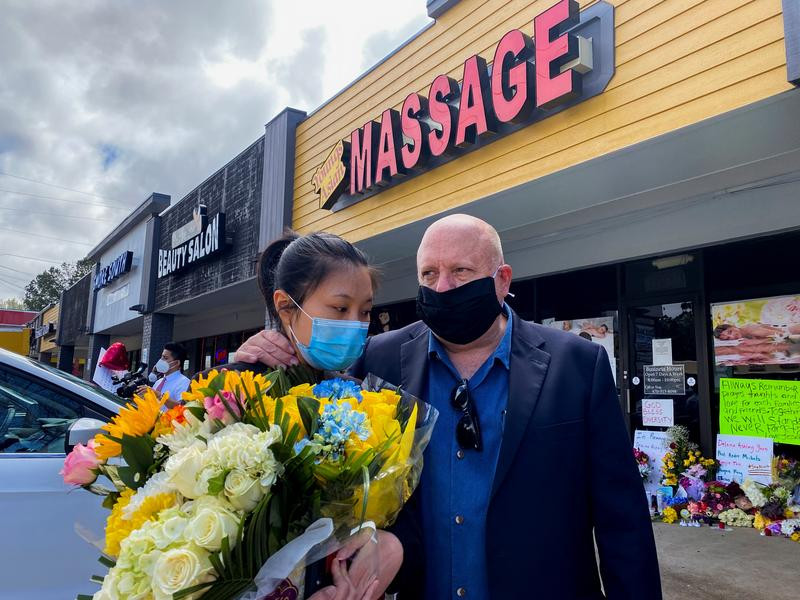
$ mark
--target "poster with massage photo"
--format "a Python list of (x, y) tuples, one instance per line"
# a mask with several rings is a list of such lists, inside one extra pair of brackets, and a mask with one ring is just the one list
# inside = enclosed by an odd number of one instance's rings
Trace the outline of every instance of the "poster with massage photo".
[(765, 365), (800, 365), (800, 295), (747, 300), (733, 303), (711, 304), (711, 312), (716, 366)]
[(546, 326), (569, 332), (601, 345), (606, 349), (615, 382), (617, 377), (617, 371), (615, 347), (615, 336), (614, 323), (615, 319), (612, 315), (602, 317), (557, 321), (553, 319), (543, 319), (542, 324)]

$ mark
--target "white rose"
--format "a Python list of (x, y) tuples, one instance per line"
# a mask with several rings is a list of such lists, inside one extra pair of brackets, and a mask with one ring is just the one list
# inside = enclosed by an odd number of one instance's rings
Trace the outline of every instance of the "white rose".
[(184, 533), (187, 540), (194, 542), (199, 546), (210, 551), (220, 550), (223, 539), (236, 534), (238, 530), (238, 520), (229, 512), (222, 510), (214, 510), (210, 508), (203, 508), (190, 520)]
[(157, 549), (156, 549), (144, 554), (138, 556), (138, 566), (141, 571), (146, 574), (148, 578), (152, 578), (154, 574), (156, 565), (163, 552)]
[(224, 492), (231, 504), (237, 509), (249, 512), (253, 510), (264, 495), (264, 491), (258, 481), (243, 471), (234, 468), (227, 476), (224, 483)]
[[(155, 600), (172, 600), (173, 594), (181, 590), (213, 579), (212, 571), (208, 558), (208, 553), (203, 550), (190, 547), (171, 549), (162, 554), (156, 563), (151, 584)], [(188, 597), (189, 599), (199, 597), (200, 593)]]
[(155, 544), (159, 549), (163, 549), (183, 539), (183, 534), (189, 520), (177, 515), (168, 518), (162, 522), (158, 526), (154, 528), (152, 535)]
[(183, 449), (169, 458), (165, 464), (164, 471), (169, 475), (168, 482), (185, 497), (194, 499), (207, 492), (207, 482), (198, 477), (204, 466), (204, 456), (205, 444), (199, 441), (191, 446)]
[(126, 598), (130, 596), (134, 593), (136, 582), (134, 575), (130, 572), (124, 572), (117, 582), (116, 588), (119, 593)]

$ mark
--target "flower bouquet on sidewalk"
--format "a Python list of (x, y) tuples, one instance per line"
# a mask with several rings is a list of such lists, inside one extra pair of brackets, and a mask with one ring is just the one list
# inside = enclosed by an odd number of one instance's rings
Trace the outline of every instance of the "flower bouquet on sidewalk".
[[(340, 379), (313, 382), (311, 371), (277, 371), (261, 376), (251, 372), (213, 371), (193, 382), (183, 397), (185, 404), (163, 412), (161, 401), (151, 391), (125, 407), (87, 446), (78, 445), (65, 461), (64, 480), (106, 497), (103, 505), (110, 509), (101, 563), (110, 569), (104, 577), (92, 577), (102, 587), (92, 598), (259, 600), (274, 596), (304, 598), (304, 567), (336, 551), (347, 538), (369, 521), (382, 528), (392, 523), (419, 482), (423, 453), (438, 414), (434, 408), (370, 375), (361, 385)], [(97, 483), (99, 474), (111, 481), (110, 488)]]

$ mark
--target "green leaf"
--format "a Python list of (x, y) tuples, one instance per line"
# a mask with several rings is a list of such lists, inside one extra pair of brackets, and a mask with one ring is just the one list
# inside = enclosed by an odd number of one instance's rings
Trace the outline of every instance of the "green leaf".
[(116, 502), (119, 496), (118, 494), (109, 494), (103, 499), (102, 506), (108, 510), (112, 510), (114, 505)]
[(104, 566), (110, 569), (116, 566), (116, 562), (110, 558), (106, 556), (101, 556), (98, 558), (98, 562), (102, 564)]
[(314, 398), (306, 397), (297, 397), (297, 403), (302, 422), (309, 438), (310, 438), (317, 432), (320, 402)]
[(93, 600), (93, 596), (88, 595), (84, 594), (78, 594), (75, 599), (76, 600)]
[(200, 421), (204, 420), (205, 414), (205, 410), (203, 407), (195, 406), (187, 406), (184, 408), (188, 411), (196, 418)]
[(123, 435), (121, 444), (122, 450), (122, 456), (126, 463), (127, 467), (120, 467), (117, 472), (125, 485), (132, 489), (137, 489), (145, 484), (148, 471), (153, 464), (153, 449), (155, 445), (155, 441), (149, 436), (138, 436), (138, 437)]
[(224, 487), (225, 480), (229, 472), (226, 470), (221, 472), (216, 476), (208, 480), (208, 495), (217, 495), (223, 491)]
[(212, 581), (210, 581), (187, 588), (185, 588), (173, 594), (173, 600), (178, 600), (185, 597), (193, 594), (204, 589), (211, 587), (215, 583)]
[(102, 584), (104, 580), (104, 576), (97, 575), (93, 575), (90, 577), (90, 581), (102, 585)]

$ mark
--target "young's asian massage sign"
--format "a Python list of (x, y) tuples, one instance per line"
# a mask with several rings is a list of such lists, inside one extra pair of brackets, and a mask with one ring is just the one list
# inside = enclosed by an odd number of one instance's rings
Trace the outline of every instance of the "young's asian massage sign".
[(320, 196), (320, 208), (336, 211), (360, 201), (412, 176), (432, 169), (600, 93), (604, 90), (614, 73), (614, 7), (602, 1), (581, 12), (576, 0), (561, 0), (534, 18), (533, 38), (517, 28), (506, 33), (497, 44), (491, 66), (482, 56), (474, 55), (465, 60), (461, 83), (446, 75), (438, 75), (430, 85), (427, 95), (412, 93), (406, 97), (400, 110), (386, 108), (378, 120), (372, 120), (352, 131), (349, 138), (337, 142), (312, 177), (313, 190)]

